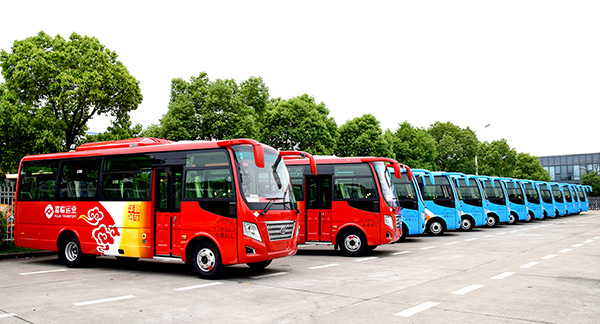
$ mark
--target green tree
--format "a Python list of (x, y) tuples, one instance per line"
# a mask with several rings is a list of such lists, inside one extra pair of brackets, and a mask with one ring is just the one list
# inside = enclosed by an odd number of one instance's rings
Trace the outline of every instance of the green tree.
[(473, 174), (475, 173), (475, 157), (478, 149), (479, 143), (474, 132), (470, 128), (463, 129), (449, 122), (444, 123), (436, 122), (427, 130), (436, 142), (438, 155), (435, 161), (438, 168), (442, 171), (452, 171)]
[(392, 143), (388, 142), (390, 136), (384, 136), (379, 122), (376, 117), (370, 114), (366, 114), (361, 117), (357, 117), (348, 121), (339, 127), (340, 136), (337, 145), (336, 154), (339, 156), (368, 156), (396, 158), (392, 147)]
[(537, 157), (531, 155), (526, 153), (518, 153), (516, 157), (516, 165), (512, 176), (513, 178), (522, 179), (544, 181), (548, 182), (552, 180), (551, 179), (549, 173), (541, 165)]
[(216, 140), (246, 137), (256, 139), (259, 133), (257, 123), (265, 109), (268, 99), (268, 90), (261, 78), (252, 77), (238, 85), (233, 79), (210, 81), (207, 74), (203, 72), (197, 77), (192, 77), (189, 82), (179, 78), (172, 80), (171, 87), (171, 95), (168, 112), (161, 119), (159, 129), (153, 128), (152, 130), (156, 135), (172, 140)]
[(481, 143), (478, 152), (478, 174), (491, 176), (504, 177), (512, 177), (517, 163), (517, 153), (515, 149), (510, 147), (505, 139)]
[(55, 152), (59, 151), (62, 145), (61, 136), (62, 132), (57, 128), (53, 118), (41, 110), (33, 108), (24, 104), (17, 99), (14, 93), (6, 90), (4, 84), (0, 84), (0, 169), (5, 172), (16, 173), (18, 170), (20, 160), (25, 155), (47, 153)]
[(592, 187), (592, 193), (588, 193), (588, 195), (593, 196), (600, 196), (600, 175), (596, 172), (595, 171), (591, 171), (591, 172), (586, 173), (581, 176), (581, 185), (588, 185)]
[(303, 150), (313, 154), (330, 155), (334, 153), (336, 142), (339, 135), (337, 125), (333, 118), (329, 117), (329, 112), (324, 103), (316, 104), (315, 99), (307, 94), (305, 94), (288, 100), (276, 99), (271, 100), (264, 115), (261, 129), (262, 131), (261, 140), (267, 144), (279, 149), (288, 150)]
[(109, 141), (113, 141), (133, 138), (140, 137), (142, 132), (142, 127), (139, 123), (132, 127), (132, 123), (130, 120), (128, 115), (127, 117), (120, 120), (114, 121), (112, 125), (107, 128), (106, 132), (101, 133), (97, 134), (89, 134), (85, 136), (79, 144), (94, 142)]
[(411, 124), (406, 121), (401, 123), (395, 133), (392, 134), (393, 138), (393, 147), (396, 158), (399, 162), (407, 165), (412, 168), (419, 168), (431, 170), (437, 170), (437, 166), (435, 164), (435, 160), (437, 157), (437, 152), (436, 143), (430, 134), (425, 129), (413, 127)]
[(81, 36), (73, 32), (67, 41), (59, 35), (54, 38), (40, 31), (36, 36), (14, 42), (11, 54), (3, 50), (0, 53), (0, 65), (7, 90), (13, 93), (18, 101), (29, 107), (35, 114), (46, 114), (53, 117), (53, 122), (62, 132), (63, 150), (69, 150), (78, 136), (82, 136), (87, 129), (86, 124), (95, 115), (109, 115), (118, 120), (137, 108), (142, 99), (138, 81), (131, 75), (123, 64), (117, 60), (117, 54), (106, 48), (95, 37)]

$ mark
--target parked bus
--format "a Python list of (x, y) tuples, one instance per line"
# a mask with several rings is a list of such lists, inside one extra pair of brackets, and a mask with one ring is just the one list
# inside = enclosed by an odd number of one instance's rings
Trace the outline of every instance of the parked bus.
[(520, 221), (528, 221), (532, 219), (527, 209), (527, 202), (524, 190), (520, 183), (517, 180), (509, 178), (500, 178), (505, 184), (509, 200), (509, 205), (511, 213), (509, 217), (509, 224), (514, 224)]
[[(427, 216), (426, 207), (418, 185), (415, 176), (408, 176), (408, 170), (403, 168), (401, 177), (397, 178), (394, 176), (392, 178), (395, 190), (402, 208), (402, 229), (399, 241), (403, 240), (409, 235), (416, 235), (421, 234), (425, 231), (425, 227)], [(395, 176), (395, 172), (392, 167), (388, 167), (388, 171)]]
[(556, 211), (556, 215), (559, 216), (563, 216), (567, 214), (567, 211), (565, 201), (565, 197), (563, 192), (561, 189), (560, 185), (557, 183), (549, 183), (554, 199)]
[(482, 226), (487, 224), (487, 203), (484, 197), (483, 191), (479, 183), (474, 176), (461, 173), (453, 173), (449, 172), (444, 174), (450, 175), (455, 182), (455, 185), (460, 202), (461, 200), (460, 208), (461, 224), (460, 229), (464, 231), (470, 231), (476, 226)]
[(552, 189), (548, 183), (543, 181), (533, 181), (538, 188), (540, 193), (541, 200), (541, 204), (543, 209), (543, 216), (544, 218), (548, 217), (552, 218), (556, 217), (557, 213), (556, 211), (554, 197), (552, 193)]
[(484, 195), (486, 200), (488, 211), (487, 225), (490, 227), (494, 227), (501, 223), (506, 223), (509, 221), (510, 211), (508, 199), (504, 182), (487, 176), (476, 176), (484, 189)]
[(412, 172), (423, 180), (418, 182), (421, 191), (428, 210), (434, 215), (427, 220), (426, 227), (427, 233), (431, 235), (441, 235), (447, 230), (457, 229), (460, 228), (461, 219), (459, 213), (460, 201), (458, 198), (455, 187), (452, 180), (449, 175), (444, 174), (441, 172), (432, 172), (428, 170), (416, 169)]
[(531, 180), (517, 180), (520, 181), (523, 187), (527, 201), (527, 207), (529, 215), (529, 220), (538, 219), (544, 219), (544, 212), (542, 204), (541, 195), (539, 191), (539, 187)]
[(297, 250), (298, 215), (287, 172), (280, 153), (272, 148), (253, 140), (241, 139), (207, 142), (178, 142), (149, 138), (137, 138), (126, 140), (85, 144), (78, 147), (75, 152), (48, 154), (23, 157), (20, 165), (16, 209), (15, 245), (36, 249), (58, 251), (60, 259), (70, 267), (80, 266), (89, 256), (96, 255), (137, 258), (168, 258), (179, 259), (189, 264), (201, 278), (217, 277), (225, 265), (246, 263), (252, 268), (265, 268), (273, 259), (293, 255)]
[(580, 214), (582, 210), (582, 204), (579, 198), (579, 195), (577, 189), (577, 185), (573, 184), (568, 184), (568, 186), (570, 190), (572, 196), (574, 208), (574, 213), (576, 214)]
[(559, 186), (564, 195), (564, 198), (566, 210), (567, 215), (571, 215), (576, 213), (575, 201), (569, 185), (565, 183), (559, 183)]
[(401, 211), (391, 178), (386, 165), (391, 164), (397, 177), (401, 177), (401, 167), (408, 169), (408, 177), (412, 176), (409, 168), (392, 159), (376, 157), (350, 157), (346, 158), (315, 156), (317, 176), (308, 172), (308, 159), (289, 158), (285, 159), (300, 212), (300, 232), (297, 244), (331, 244), (338, 248), (347, 256), (359, 256), (381, 245), (397, 241), (401, 235), (402, 221)]
[(589, 200), (588, 200), (586, 192), (589, 191), (591, 192), (591, 186), (578, 185), (576, 186), (580, 202), (581, 202), (582, 211), (588, 211), (589, 207)]

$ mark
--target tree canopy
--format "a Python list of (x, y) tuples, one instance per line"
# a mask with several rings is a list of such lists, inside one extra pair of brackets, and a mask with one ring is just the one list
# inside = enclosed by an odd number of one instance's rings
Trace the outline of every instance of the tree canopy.
[(363, 114), (365, 115), (353, 119), (340, 126), (339, 130), (340, 136), (337, 145), (336, 154), (340, 156), (364, 156), (387, 157), (394, 158), (394, 152), (389, 141), (390, 137), (384, 135), (379, 122), (376, 117), (370, 114)]
[(588, 195), (595, 196), (599, 196), (600, 194), (600, 176), (597, 172), (593, 171), (592, 171), (582, 175), (580, 184), (583, 185), (588, 185), (592, 187), (592, 193), (588, 193)]
[(69, 150), (77, 138), (85, 133), (87, 123), (94, 115), (109, 115), (118, 120), (124, 118), (131, 111), (137, 108), (142, 99), (139, 83), (117, 59), (117, 54), (104, 46), (94, 37), (83, 36), (73, 33), (67, 41), (59, 35), (53, 38), (41, 31), (38, 35), (14, 42), (11, 53), (1, 50), (0, 55), (0, 65), (5, 82), (6, 91), (11, 93), (17, 102), (28, 107), (32, 113), (51, 116), (56, 126), (62, 133), (60, 137), (63, 150)]
[(414, 127), (406, 121), (398, 125), (400, 126), (392, 136), (393, 146), (396, 159), (402, 163), (414, 168), (419, 168), (431, 170), (436, 170), (435, 160), (436, 160), (438, 154), (435, 140), (431, 136), (426, 129)]
[(432, 124), (428, 131), (435, 141), (437, 145), (438, 156), (435, 160), (438, 169), (442, 171), (454, 171), (469, 174), (475, 174), (476, 170), (475, 163), (475, 158), (479, 143), (474, 132), (468, 128), (462, 130), (460, 127), (449, 122), (437, 122)]
[(313, 154), (330, 155), (334, 153), (336, 143), (339, 136), (337, 125), (333, 118), (329, 117), (329, 112), (324, 103), (316, 104), (314, 98), (306, 94), (287, 100), (279, 98), (271, 100), (262, 119), (261, 136), (262, 141), (278, 149), (291, 150), (302, 150)]

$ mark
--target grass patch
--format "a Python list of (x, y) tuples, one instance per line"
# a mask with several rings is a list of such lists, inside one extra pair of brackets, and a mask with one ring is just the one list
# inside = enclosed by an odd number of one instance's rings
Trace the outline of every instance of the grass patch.
[(7, 241), (9, 242), (3, 242), (3, 244), (0, 244), (0, 254), (20, 253), (25, 252), (30, 252), (39, 251), (37, 250), (28, 248), (18, 247), (11, 241)]

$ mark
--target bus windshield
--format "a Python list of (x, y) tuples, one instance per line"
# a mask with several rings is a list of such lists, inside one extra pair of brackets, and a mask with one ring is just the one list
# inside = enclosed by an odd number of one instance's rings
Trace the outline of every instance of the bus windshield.
[(237, 145), (232, 147), (235, 154), (236, 162), (240, 174), (241, 192), (247, 202), (249, 207), (254, 210), (262, 210), (268, 208), (278, 209), (275, 205), (283, 206), (283, 208), (296, 209), (296, 203), (291, 187), (289, 174), (281, 156), (277, 152), (267, 149), (264, 150), (265, 160), (265, 168), (259, 168), (256, 166), (252, 147), (247, 145)]
[(398, 200), (391, 177), (391, 175), (388, 171), (386, 167), (384, 162), (373, 162), (374, 167), (381, 187), (382, 194), (388, 206), (395, 208), (399, 206)]
[(458, 191), (459, 197), (461, 199), (481, 199), (481, 195), (480, 194), (479, 189), (476, 183), (476, 180), (471, 180), (467, 186), (467, 184), (465, 179), (459, 179), (459, 185), (460, 185), (457, 191)]

